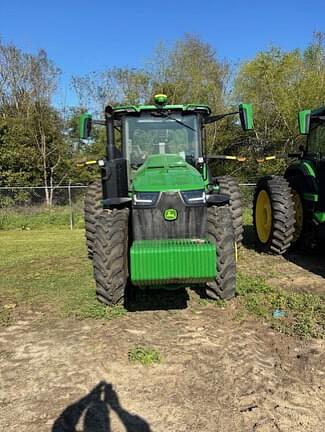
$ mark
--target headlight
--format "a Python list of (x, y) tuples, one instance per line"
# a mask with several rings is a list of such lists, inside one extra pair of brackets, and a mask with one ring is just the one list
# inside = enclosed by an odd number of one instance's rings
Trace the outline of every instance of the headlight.
[(185, 203), (185, 204), (193, 206), (197, 205), (201, 205), (206, 203), (206, 195), (204, 190), (196, 190), (192, 191), (185, 191), (181, 192), (181, 195)]
[(155, 206), (157, 202), (159, 197), (159, 193), (157, 192), (136, 192), (133, 196), (133, 205), (138, 206)]

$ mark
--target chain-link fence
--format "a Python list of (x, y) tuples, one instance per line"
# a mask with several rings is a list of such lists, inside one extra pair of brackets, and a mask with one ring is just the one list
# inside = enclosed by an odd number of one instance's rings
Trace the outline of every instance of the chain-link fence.
[[(0, 187), (0, 229), (9, 229), (14, 228), (27, 229), (38, 228), (46, 226), (58, 226), (74, 228), (83, 228), (84, 224), (83, 211), (83, 205), (84, 197), (87, 187), (86, 185), (68, 185), (48, 189), (47, 194), (44, 187)], [(240, 183), (243, 207), (251, 209), (252, 207), (255, 182)], [(51, 198), (51, 205), (48, 205), (49, 198)]]
[(37, 187), (0, 187), (0, 229), (15, 228), (29, 229), (49, 225), (68, 226), (72, 229), (75, 227), (79, 228), (83, 227), (83, 204), (84, 196), (87, 186), (85, 185), (69, 185), (51, 188)]

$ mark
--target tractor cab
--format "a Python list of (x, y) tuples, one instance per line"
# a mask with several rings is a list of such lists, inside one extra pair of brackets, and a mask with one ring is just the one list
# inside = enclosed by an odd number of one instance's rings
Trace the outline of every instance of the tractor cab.
[[(239, 114), (242, 128), (246, 131), (253, 129), (252, 104), (240, 104), (238, 111), (211, 116), (211, 109), (206, 105), (198, 104), (168, 105), (167, 96), (161, 94), (154, 96), (154, 105), (129, 105), (112, 107), (108, 105), (105, 110), (105, 120), (97, 121), (92, 119), (91, 115), (87, 113), (81, 116), (80, 123), (80, 138), (85, 139), (89, 138), (93, 124), (107, 125), (107, 157), (98, 162), (103, 171), (110, 165), (119, 165), (112, 170), (118, 172), (119, 180), (113, 181), (109, 189), (103, 185), (105, 198), (127, 197), (126, 185), (128, 185), (128, 192), (132, 191), (132, 183), (136, 176), (138, 168), (150, 159), (157, 161), (175, 161), (176, 155), (179, 164), (189, 164), (199, 170), (206, 187), (208, 182), (206, 165), (205, 150), (206, 146), (204, 128), (207, 124), (220, 120), (227, 116)], [(117, 130), (121, 136), (121, 147), (117, 148), (115, 144), (115, 134)], [(103, 179), (107, 178), (107, 174), (103, 173)]]
[[(204, 105), (167, 105), (167, 98), (163, 95), (157, 95), (155, 99), (155, 105), (119, 106), (114, 108), (112, 115), (115, 123), (119, 124), (121, 135), (121, 157), (126, 160), (128, 179), (129, 191), (134, 190), (136, 179), (139, 173), (143, 174), (144, 166), (152, 172), (155, 166), (156, 173), (158, 168), (167, 167), (171, 165), (198, 167), (198, 161), (202, 160), (203, 152), (202, 125), (211, 112), (209, 107)], [(168, 178), (161, 173), (160, 189), (168, 188), (168, 183), (171, 183), (172, 175)], [(201, 188), (204, 188), (203, 179), (201, 175)], [(172, 188), (178, 188), (174, 184)]]
[(314, 165), (315, 169), (316, 177), (316, 181), (318, 193), (318, 200), (316, 206), (316, 212), (325, 212), (325, 107), (319, 116), (319, 114), (311, 116), (310, 126), (307, 143), (306, 153), (306, 157), (309, 158)]
[(314, 110), (305, 110), (299, 113), (299, 128), (301, 133), (307, 136), (306, 146), (303, 152), (301, 160), (297, 164), (304, 176), (304, 190), (302, 195), (303, 199), (309, 201), (307, 207), (315, 212), (314, 218), (325, 223), (325, 106)]

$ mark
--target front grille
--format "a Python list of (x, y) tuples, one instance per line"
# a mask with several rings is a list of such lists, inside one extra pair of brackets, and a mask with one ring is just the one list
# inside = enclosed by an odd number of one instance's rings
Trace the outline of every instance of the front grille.
[[(206, 206), (186, 206), (182, 200), (179, 192), (162, 192), (156, 207), (143, 209), (133, 207), (132, 212), (132, 227), (134, 240), (174, 239), (187, 238), (202, 238), (206, 237), (207, 210)], [(164, 214), (167, 209), (172, 209), (176, 210), (177, 216), (176, 220), (165, 220)]]

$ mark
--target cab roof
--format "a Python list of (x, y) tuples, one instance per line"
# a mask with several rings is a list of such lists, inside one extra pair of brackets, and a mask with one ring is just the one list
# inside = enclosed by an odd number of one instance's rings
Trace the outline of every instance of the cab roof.
[(178, 104), (176, 105), (128, 105), (116, 106), (112, 108), (113, 114), (114, 116), (118, 116), (126, 114), (147, 112), (160, 111), (179, 111), (191, 113), (190, 112), (200, 113), (206, 116), (211, 115), (211, 110), (208, 105), (200, 104)]

